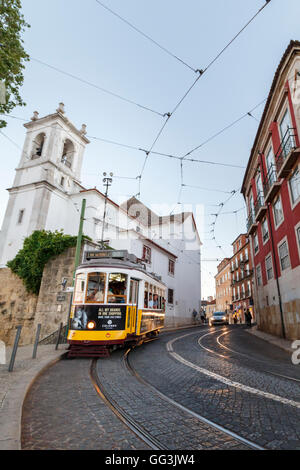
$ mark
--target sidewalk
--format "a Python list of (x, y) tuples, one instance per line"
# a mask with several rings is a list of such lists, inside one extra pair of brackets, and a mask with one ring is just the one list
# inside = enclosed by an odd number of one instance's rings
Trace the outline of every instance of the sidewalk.
[(14, 368), (12, 372), (8, 372), (8, 367), (12, 350), (12, 348), (7, 348), (6, 353), (6, 365), (0, 364), (0, 450), (21, 450), (21, 423), (23, 403), (31, 384), (40, 373), (46, 368), (60, 359), (60, 358), (66, 351), (67, 345), (59, 345), (57, 352), (55, 349), (55, 344), (50, 345), (42, 345), (38, 346), (37, 355), (37, 359), (32, 359), (33, 345), (19, 347), (17, 353)]
[(282, 349), (291, 354), (295, 351), (291, 348), (292, 341), (281, 338), (261, 331), (257, 329), (257, 326), (254, 326), (251, 328), (243, 330), (245, 331), (256, 336), (257, 337), (262, 339)]

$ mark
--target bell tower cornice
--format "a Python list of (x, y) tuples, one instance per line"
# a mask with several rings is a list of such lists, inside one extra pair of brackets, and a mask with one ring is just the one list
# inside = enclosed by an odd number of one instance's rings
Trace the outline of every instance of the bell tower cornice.
[(74, 125), (65, 115), (60, 112), (57, 112), (43, 117), (34, 119), (29, 122), (24, 124), (24, 127), (29, 130), (33, 130), (37, 128), (37, 125), (47, 125), (51, 122), (57, 122), (61, 121), (70, 128), (70, 130), (82, 140), (84, 144), (90, 143), (89, 139), (85, 136), (86, 130), (86, 126), (84, 123), (79, 131)]

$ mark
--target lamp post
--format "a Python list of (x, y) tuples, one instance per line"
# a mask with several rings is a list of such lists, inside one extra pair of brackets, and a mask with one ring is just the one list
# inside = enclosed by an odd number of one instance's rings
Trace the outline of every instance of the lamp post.
[(108, 189), (111, 185), (112, 183), (112, 179), (113, 173), (111, 172), (107, 178), (107, 172), (104, 172), (103, 175), (103, 182), (106, 187), (105, 197), (104, 210), (103, 219), (102, 228), (101, 245), (103, 249), (104, 245), (104, 233), (106, 214), (107, 201), (108, 193)]

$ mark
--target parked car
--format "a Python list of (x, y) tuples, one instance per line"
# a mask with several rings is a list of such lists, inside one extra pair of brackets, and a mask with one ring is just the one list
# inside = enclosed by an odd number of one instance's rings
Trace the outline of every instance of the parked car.
[(219, 324), (229, 324), (229, 322), (228, 315), (224, 312), (214, 312), (210, 318), (209, 321), (209, 325), (211, 326)]

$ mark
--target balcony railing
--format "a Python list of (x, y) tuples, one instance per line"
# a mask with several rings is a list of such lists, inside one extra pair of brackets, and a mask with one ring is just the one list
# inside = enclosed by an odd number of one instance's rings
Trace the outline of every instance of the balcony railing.
[(257, 195), (257, 197), (254, 203), (254, 208), (255, 216), (257, 221), (261, 220), (267, 210), (267, 207), (265, 203), (263, 191), (259, 191)]
[(300, 150), (296, 151), (297, 147), (296, 145), (297, 133), (295, 128), (288, 128), (282, 140), (279, 148), (275, 156), (276, 167), (279, 177), (284, 177), (288, 175), (290, 171), (298, 157)]
[(253, 232), (256, 228), (257, 227), (257, 223), (256, 223), (254, 214), (252, 214), (250, 213), (248, 218), (247, 221), (247, 233), (249, 234), (253, 233)]
[(278, 192), (280, 188), (281, 184), (281, 183), (278, 178), (275, 164), (271, 164), (268, 170), (264, 183), (264, 193), (265, 203), (270, 202)]

